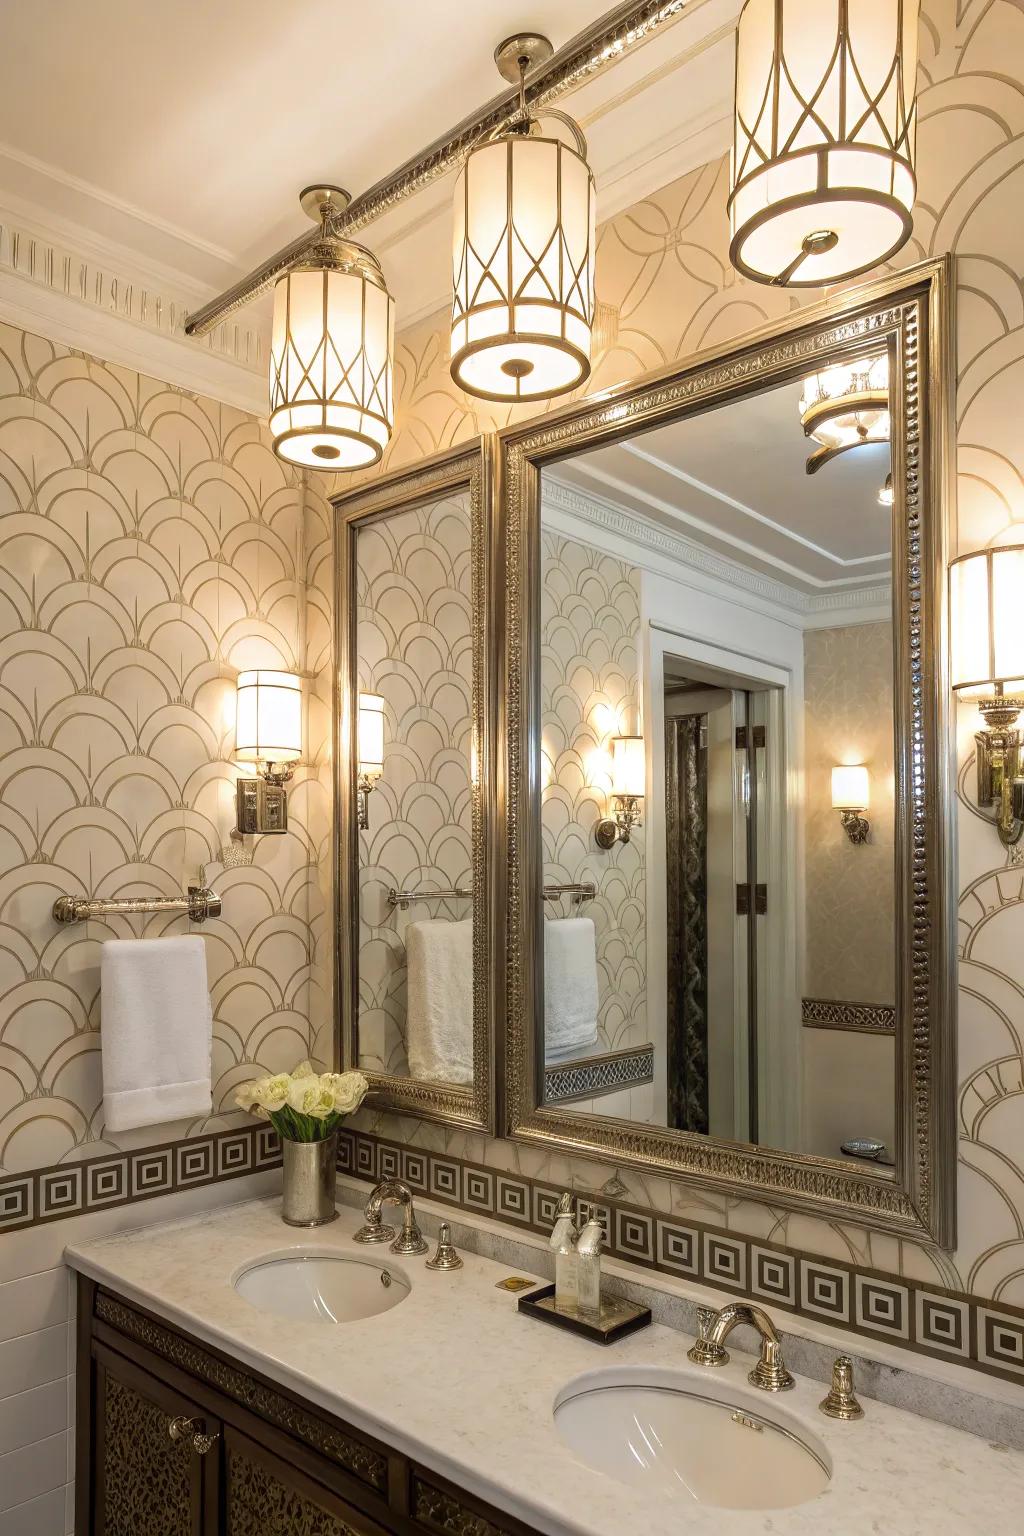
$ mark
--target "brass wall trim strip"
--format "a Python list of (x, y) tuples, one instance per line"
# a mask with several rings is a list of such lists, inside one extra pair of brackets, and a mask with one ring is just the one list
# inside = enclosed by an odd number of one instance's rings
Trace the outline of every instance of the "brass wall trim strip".
[[(680, 17), (691, 0), (634, 0), (618, 5), (555, 52), (547, 64), (535, 71), (526, 88), (526, 104), (535, 110), (550, 105), (633, 52)], [(518, 86), (499, 95), (353, 200), (346, 210), (330, 220), (329, 233), (334, 236), (352, 235), (442, 176), (458, 170), (479, 138), (512, 120), (519, 110)], [(234, 312), (264, 293), (284, 271), (296, 262), (323, 236), (319, 224), (296, 239), (222, 294), (186, 318), (185, 335), (203, 337)]]
[(894, 1005), (805, 997), (802, 1001), (802, 1024), (809, 1028), (844, 1030), (867, 1033), (896, 1034), (896, 1013)]

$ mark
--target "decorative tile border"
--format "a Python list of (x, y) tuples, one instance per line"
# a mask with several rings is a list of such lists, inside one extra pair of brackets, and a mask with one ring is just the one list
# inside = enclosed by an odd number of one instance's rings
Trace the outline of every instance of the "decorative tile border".
[(555, 1065), (545, 1069), (545, 1103), (563, 1102), (574, 1099), (597, 1096), (653, 1081), (654, 1048), (651, 1043), (638, 1048), (605, 1054), (597, 1057)]
[[(80, 1162), (0, 1177), (0, 1234), (96, 1210), (124, 1205), (249, 1174), (281, 1164), (280, 1143), (272, 1126), (252, 1125), (129, 1152), (107, 1154)], [(439, 1189), (430, 1191), (439, 1198), (447, 1198)]]
[(895, 1034), (895, 1006), (816, 998), (802, 998), (802, 1023), (806, 1028), (835, 1029), (866, 1033)]
[[(978, 1298), (901, 1277), (803, 1253), (695, 1221), (601, 1197), (576, 1196), (581, 1220), (596, 1211), (604, 1222), (610, 1256), (641, 1267), (692, 1279), (735, 1294), (763, 1300), (766, 1306), (831, 1324), (866, 1338), (884, 1339), (915, 1352), (961, 1364), (1024, 1386), (1024, 1308), (999, 1306)], [(365, 1133), (342, 1130), (339, 1146), (339, 1168), (371, 1182), (415, 1161), (418, 1187), (438, 1201), (503, 1222), (521, 1231), (549, 1234), (561, 1188), (545, 1181), (419, 1149), (411, 1150)]]

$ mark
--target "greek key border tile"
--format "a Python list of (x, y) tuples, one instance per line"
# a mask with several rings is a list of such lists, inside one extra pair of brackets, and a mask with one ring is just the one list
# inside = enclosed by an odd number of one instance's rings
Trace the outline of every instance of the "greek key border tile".
[(227, 1131), (36, 1170), (32, 1172), (0, 1176), (0, 1234), (69, 1217), (141, 1201), (238, 1177), (259, 1169), (277, 1167), (281, 1162), (280, 1143), (271, 1126), (253, 1125)]
[(802, 1001), (802, 1024), (809, 1028), (848, 1030), (853, 1032), (895, 1034), (896, 1026), (896, 1008), (890, 1005), (805, 997)]
[[(1018, 1384), (1024, 1381), (1024, 1310), (904, 1277), (830, 1260), (702, 1223), (578, 1189), (575, 1202), (580, 1220), (596, 1214), (605, 1226), (608, 1256), (646, 1269), (688, 1278), (737, 1295), (758, 1299), (773, 1308), (834, 1326), (865, 1338), (883, 1338), (913, 1352), (938, 1357)], [(455, 1208), (487, 1215), (521, 1231), (549, 1234), (561, 1188), (548, 1177), (534, 1177), (416, 1148), (413, 1155), (423, 1161), (425, 1185), (430, 1197)], [(350, 1172), (358, 1160), (375, 1171), (361, 1176), (368, 1179), (414, 1150), (361, 1132), (341, 1131), (338, 1167)]]

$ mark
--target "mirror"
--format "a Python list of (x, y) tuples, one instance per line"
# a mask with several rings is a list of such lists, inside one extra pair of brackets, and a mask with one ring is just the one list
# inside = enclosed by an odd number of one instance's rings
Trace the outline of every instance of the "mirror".
[[(933, 1177), (953, 1156), (948, 875), (943, 838), (949, 813), (947, 703), (942, 645), (947, 413), (943, 265), (930, 264), (915, 282), (895, 279), (790, 321), (730, 354), (560, 414), (554, 424), (508, 430), (500, 440), (510, 548), (508, 649), (525, 708), (510, 689), (510, 793), (516, 826), (509, 874), (511, 945), (508, 996), (511, 1135), (546, 1146), (563, 1141), (618, 1162), (687, 1170), (716, 1184), (950, 1239), (953, 1185)], [(920, 369), (925, 335), (933, 372)]]
[(346, 1061), (367, 1073), (377, 1102), (471, 1125), (489, 1124), (491, 1099), (486, 914), (487, 858), (481, 778), (491, 754), (486, 721), (486, 665), (481, 650), (487, 612), (484, 506), (480, 449), (383, 481), (335, 502), (343, 523), (339, 567), (343, 696), (339, 702), (339, 962)]
[[(544, 1103), (726, 1139), (834, 1157), (869, 1157), (892, 1170), (895, 1121), (894, 722), (888, 355), (883, 350), (577, 455), (541, 472), (540, 761), (544, 887)], [(825, 399), (833, 412), (816, 427), (820, 437), (853, 445), (827, 458), (801, 423)], [(661, 528), (668, 534), (656, 563), (634, 546)], [(695, 560), (715, 560), (714, 587), (695, 576)], [(875, 405), (838, 413), (843, 402), (874, 394)], [(703, 609), (698, 639), (687, 613), (699, 596)]]

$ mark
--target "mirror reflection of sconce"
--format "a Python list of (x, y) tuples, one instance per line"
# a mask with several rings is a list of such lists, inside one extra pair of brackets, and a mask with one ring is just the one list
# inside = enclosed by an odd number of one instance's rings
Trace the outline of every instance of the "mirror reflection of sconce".
[(643, 736), (618, 736), (611, 739), (611, 786), (612, 815), (599, 821), (595, 830), (595, 839), (599, 848), (610, 850), (617, 840), (629, 842), (632, 829), (641, 826), (641, 807), (646, 785), (646, 768)]
[(869, 807), (869, 776), (867, 767), (861, 765), (845, 766), (833, 766), (831, 776), (831, 796), (833, 809), (839, 811), (842, 824), (851, 842), (856, 845), (865, 843), (868, 838), (870, 823), (862, 813)]
[(300, 677), (292, 673), (262, 669), (241, 672), (237, 678), (236, 719), (234, 756), (237, 761), (257, 764), (257, 778), (239, 778), (236, 788), (236, 828), (239, 833), (277, 834), (287, 832), (287, 806), (285, 784), (293, 775), (293, 765), (302, 756), (302, 701)]
[(383, 773), (384, 763), (384, 701), (383, 696), (361, 692), (358, 697), (357, 765), (357, 825), (361, 831), (369, 828), (369, 796)]
[(1021, 620), (1021, 606), (1024, 601), (1024, 544), (977, 551), (953, 561), (950, 568), (952, 684), (960, 699), (975, 701), (985, 726), (975, 734), (978, 807), (994, 808), (994, 823), (1004, 846), (1014, 846), (1024, 833), (1024, 785), (1021, 735), (1016, 722), (1024, 706), (1024, 625)]

